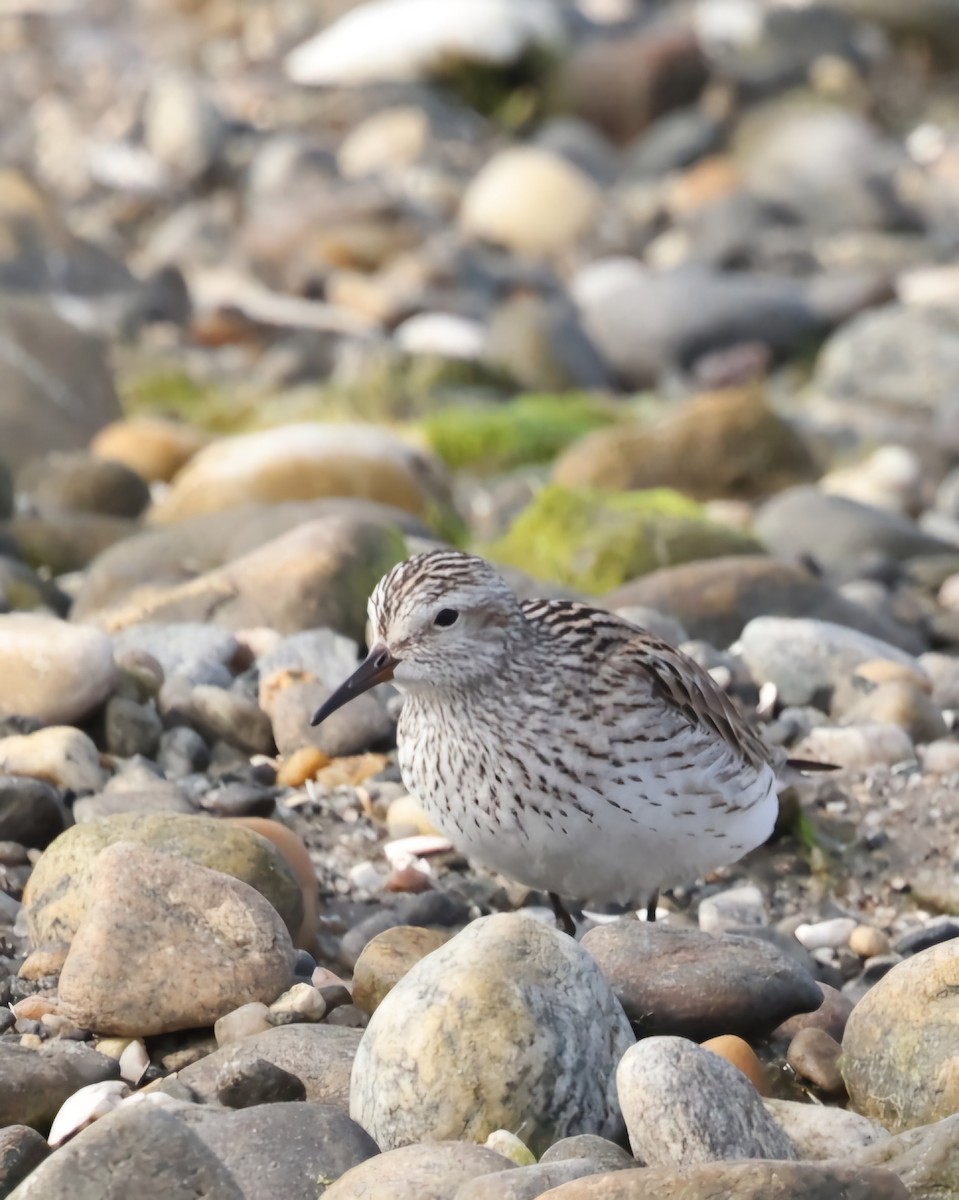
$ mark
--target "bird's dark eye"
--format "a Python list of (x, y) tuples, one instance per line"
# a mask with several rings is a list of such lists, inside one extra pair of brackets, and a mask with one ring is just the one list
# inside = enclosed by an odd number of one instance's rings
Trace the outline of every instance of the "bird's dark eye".
[(434, 625), (441, 627), (449, 627), (456, 623), (460, 615), (458, 611), (453, 609), (445, 608), (437, 613), (434, 619)]

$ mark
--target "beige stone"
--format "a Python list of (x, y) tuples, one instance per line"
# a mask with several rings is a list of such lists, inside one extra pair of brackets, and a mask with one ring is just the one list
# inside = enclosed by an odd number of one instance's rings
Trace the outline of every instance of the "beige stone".
[(351, 1169), (324, 1192), (324, 1200), (451, 1200), (459, 1186), (476, 1178), (510, 1169), (514, 1166), (508, 1159), (484, 1147), (464, 1142), (451, 1141), (407, 1146), (378, 1155)]
[(353, 970), (353, 1000), (357, 1007), (368, 1013), (373, 1013), (383, 999), (417, 962), (447, 942), (450, 935), (448, 931), (409, 926), (400, 926), (383, 931), (372, 939), (360, 953)]
[(78, 793), (97, 791), (104, 786), (107, 776), (100, 762), (100, 755), (91, 739), (80, 730), (67, 726), (54, 725), (26, 735), (14, 735), (0, 739), (0, 773), (29, 776)]
[(150, 482), (169, 482), (209, 440), (209, 435), (187, 424), (153, 416), (135, 416), (111, 423), (97, 434), (91, 444), (91, 451), (98, 457), (121, 462)]
[(59, 991), (62, 1011), (84, 1028), (116, 1036), (142, 1036), (205, 1026), (243, 1003), (272, 1001), (291, 981), (295, 954), (288, 932), (276, 910), (255, 889), (229, 876), (134, 842), (118, 842), (104, 849), (94, 863), (89, 907), (75, 934), (60, 976)]
[(34, 717), (47, 724), (66, 724), (82, 720), (106, 699), (118, 678), (111, 640), (100, 631), (33, 613), (7, 613), (0, 616), (0, 677), (4, 680), (0, 693), (0, 717), (15, 715)]

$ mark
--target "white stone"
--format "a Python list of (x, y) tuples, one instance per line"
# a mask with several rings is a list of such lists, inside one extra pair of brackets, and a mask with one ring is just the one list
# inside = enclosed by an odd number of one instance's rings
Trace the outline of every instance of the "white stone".
[(114, 660), (111, 639), (99, 630), (32, 613), (9, 613), (0, 616), (0, 717), (17, 715), (37, 718), (47, 724), (69, 724), (83, 719), (105, 700), (117, 681), (118, 673)]
[(565, 40), (559, 16), (551, 0), (455, 0), (376, 0), (352, 9), (320, 33), (294, 49), (285, 61), (286, 74), (297, 84), (319, 86), (354, 86), (378, 82), (419, 80), (448, 69), (457, 61), (507, 66), (535, 46), (559, 49)]
[(847, 945), (850, 936), (859, 923), (853, 918), (838, 917), (814, 923), (803, 923), (796, 928), (795, 935), (798, 941), (810, 951), (825, 949), (836, 949)]
[(411, 317), (399, 325), (394, 332), (394, 340), (403, 351), (410, 354), (433, 355), (441, 357), (471, 361), (479, 359), (483, 354), (487, 338), (485, 329), (479, 322), (452, 314), (425, 312)]

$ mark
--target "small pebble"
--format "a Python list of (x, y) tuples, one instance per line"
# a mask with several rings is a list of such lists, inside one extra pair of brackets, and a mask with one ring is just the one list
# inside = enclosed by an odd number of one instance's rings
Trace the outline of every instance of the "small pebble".
[(699, 929), (708, 933), (719, 933), (734, 930), (742, 931), (751, 926), (762, 926), (768, 924), (768, 916), (762, 894), (759, 888), (751, 884), (715, 894), (701, 901), (698, 912)]
[(850, 936), (858, 923), (852, 918), (838, 917), (810, 924), (800, 924), (795, 931), (795, 938), (810, 951), (829, 948), (837, 948), (847, 945)]
[(750, 1081), (762, 1096), (767, 1097), (771, 1095), (766, 1069), (749, 1044), (743, 1039), (734, 1035), (722, 1035), (703, 1041), (701, 1045), (736, 1066)]
[(870, 925), (862, 924), (855, 927), (849, 937), (848, 946), (851, 951), (861, 959), (866, 959), (889, 953), (891, 947), (888, 937), (882, 930)]
[(303, 746), (294, 751), (281, 763), (277, 776), (277, 783), (283, 787), (299, 788), (315, 777), (318, 771), (331, 763), (331, 758), (319, 748), (311, 746)]
[(214, 1034), (218, 1046), (223, 1047), (273, 1027), (269, 1009), (264, 1003), (254, 1002), (240, 1007), (218, 1019), (214, 1025)]
[(909, 931), (898, 938), (895, 944), (895, 951), (904, 957), (910, 956), (959, 936), (959, 922), (949, 917), (943, 917), (922, 928)]
[(787, 1062), (797, 1074), (830, 1095), (838, 1095), (845, 1091), (845, 1087), (838, 1063), (842, 1048), (825, 1030), (809, 1027), (798, 1032), (790, 1044), (787, 1054)]
[(307, 983), (296, 983), (269, 1006), (269, 1011), (275, 1015), (291, 1014), (306, 1021), (320, 1022), (326, 1014), (326, 1004), (320, 990)]

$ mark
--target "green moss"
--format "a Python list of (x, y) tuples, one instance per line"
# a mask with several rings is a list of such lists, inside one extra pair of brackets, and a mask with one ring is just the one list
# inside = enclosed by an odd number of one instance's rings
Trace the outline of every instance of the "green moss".
[(433, 413), (422, 424), (429, 446), (453, 469), (469, 468), (482, 474), (549, 462), (569, 444), (584, 435), (618, 420), (621, 413), (609, 403), (587, 395), (524, 395), (509, 403), (500, 404), (452, 405)]
[(121, 399), (125, 413), (173, 416), (181, 417), (198, 427), (220, 433), (234, 433), (249, 428), (256, 418), (258, 405), (256, 397), (239, 395), (235, 389), (228, 390), (197, 381), (182, 369), (162, 369), (138, 371), (120, 379)]
[(551, 485), (543, 489), (531, 505), (519, 517), (505, 537), (486, 549), (492, 559), (520, 568), (541, 579), (556, 581), (587, 593), (600, 594), (658, 568), (711, 557), (758, 552), (758, 544), (750, 537), (708, 520), (699, 504), (670, 489), (607, 493), (598, 490)]

